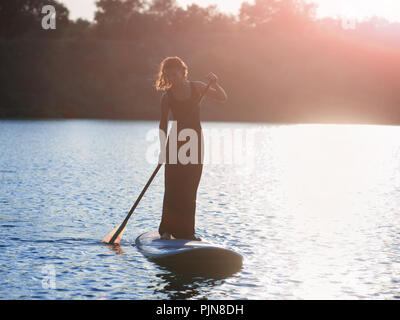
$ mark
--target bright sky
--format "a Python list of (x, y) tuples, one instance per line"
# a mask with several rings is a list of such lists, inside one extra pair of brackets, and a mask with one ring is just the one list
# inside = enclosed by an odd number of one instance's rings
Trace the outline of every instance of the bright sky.
[[(400, 0), (307, 0), (316, 3), (319, 7), (317, 14), (321, 17), (330, 16), (334, 17), (338, 16), (344, 16), (350, 18), (356, 18), (361, 20), (366, 17), (373, 16), (378, 16), (383, 17), (390, 21), (400, 21)], [(58, 0), (70, 8), (70, 19), (85, 18), (83, 19), (93, 20), (94, 12), (96, 8), (95, 4), (96, 0)], [(187, 4), (196, 3), (201, 6), (207, 6), (213, 4), (217, 4), (221, 11), (237, 14), (243, 0), (177, 0), (177, 2), (185, 7)], [(254, 1), (252, 0), (247, 1), (251, 3)]]

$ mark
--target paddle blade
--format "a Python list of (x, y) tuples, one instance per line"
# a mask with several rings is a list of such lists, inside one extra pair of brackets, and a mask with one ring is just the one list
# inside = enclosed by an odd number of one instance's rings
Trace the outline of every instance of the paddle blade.
[(123, 229), (113, 243), (110, 243), (110, 241), (121, 225), (122, 224), (120, 224), (107, 235), (102, 241), (103, 243), (112, 244), (119, 244), (122, 238), (122, 236), (126, 228), (126, 227)]

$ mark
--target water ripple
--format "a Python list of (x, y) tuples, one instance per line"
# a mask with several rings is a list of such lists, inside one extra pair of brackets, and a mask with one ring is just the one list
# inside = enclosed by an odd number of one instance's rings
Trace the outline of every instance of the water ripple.
[[(0, 299), (315, 299), (399, 299), (398, 285), (400, 281), (400, 234), (397, 227), (400, 211), (400, 136), (400, 128), (387, 126), (264, 125), (257, 143), (255, 163), (252, 168), (234, 165), (205, 165), (198, 193), (196, 222), (197, 232), (201, 238), (227, 246), (242, 254), (245, 260), (241, 271), (227, 278), (219, 279), (182, 277), (158, 266), (143, 257), (134, 246), (135, 238), (140, 234), (158, 227), (162, 207), (163, 171), (156, 177), (130, 221), (119, 248), (101, 244), (101, 239), (123, 220), (154, 168), (144, 157), (149, 143), (145, 138), (146, 132), (157, 127), (155, 122), (83, 121), (0, 121), (0, 227), (2, 234), (0, 241)], [(255, 129), (260, 125), (231, 123), (204, 123), (205, 128)]]

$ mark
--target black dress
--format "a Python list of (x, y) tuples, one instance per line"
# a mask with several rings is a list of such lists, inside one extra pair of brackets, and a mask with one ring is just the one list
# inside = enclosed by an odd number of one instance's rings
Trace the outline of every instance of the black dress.
[[(178, 155), (174, 157), (170, 157), (169, 148), (170, 141), (168, 141), (166, 152), (166, 159), (164, 177), (165, 190), (164, 194), (162, 216), (161, 222), (158, 230), (161, 235), (166, 232), (172, 234), (174, 238), (185, 239), (193, 239), (195, 232), (196, 195), (202, 172), (203, 146), (202, 130), (200, 122), (199, 105), (198, 106), (199, 94), (191, 81), (190, 83), (191, 91), (191, 97), (182, 101), (174, 98), (171, 89), (167, 92), (169, 107), (172, 112), (173, 118), (176, 123), (177, 137), (183, 129), (189, 128), (195, 131), (197, 138), (197, 156), (195, 161), (184, 164), (179, 161)], [(180, 147), (189, 141), (190, 137), (186, 137), (186, 141), (177, 141), (177, 151), (179, 155)], [(185, 154), (190, 157), (190, 150)]]

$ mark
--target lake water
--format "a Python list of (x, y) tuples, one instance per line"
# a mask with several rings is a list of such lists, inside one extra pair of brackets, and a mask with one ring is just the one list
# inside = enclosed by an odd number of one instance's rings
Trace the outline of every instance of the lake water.
[(158, 174), (130, 220), (119, 251), (100, 243), (103, 237), (122, 221), (155, 168), (145, 156), (152, 142), (146, 140), (146, 135), (158, 126), (158, 122), (65, 120), (61, 121), (0, 121), (0, 299), (321, 299), (400, 299), (400, 127), (391, 126), (343, 125), (285, 125), (226, 123), (203, 123), (203, 129), (238, 133), (256, 132), (250, 160), (243, 163), (210, 163), (205, 165), (198, 192), (196, 231), (201, 238), (222, 244), (242, 254), (244, 258), (243, 268), (237, 273), (222, 279), (182, 276), (161, 268), (143, 257), (133, 245), (137, 236), (158, 227), (162, 207), (163, 187), (163, 168)]

